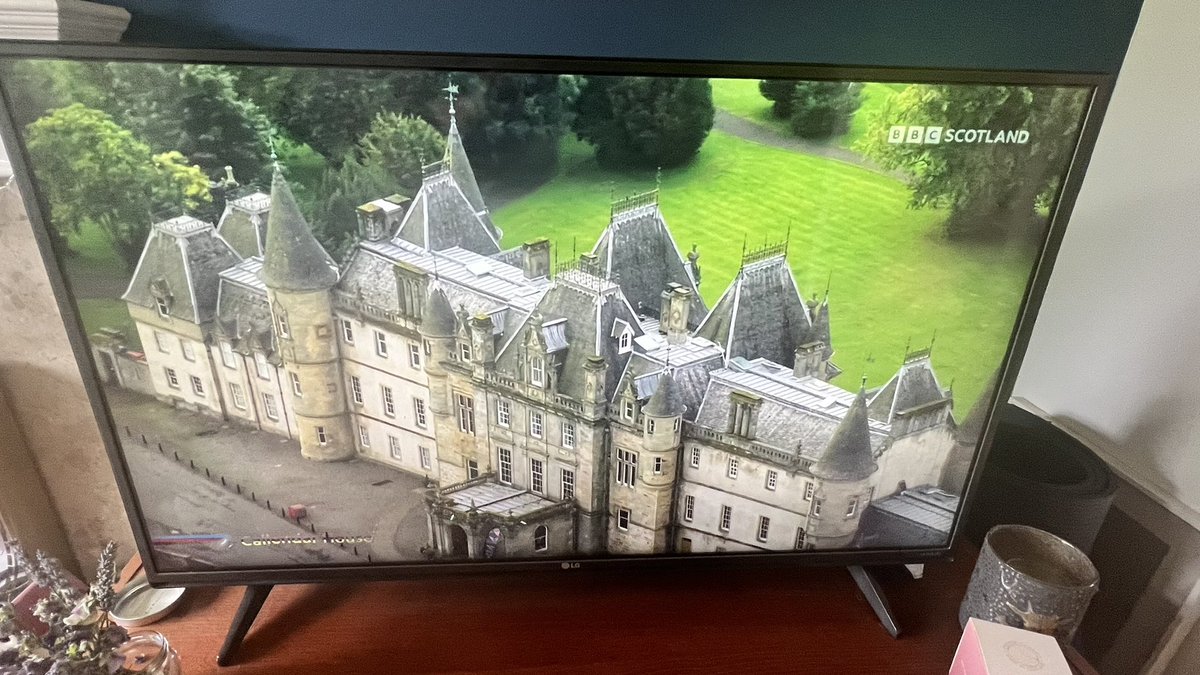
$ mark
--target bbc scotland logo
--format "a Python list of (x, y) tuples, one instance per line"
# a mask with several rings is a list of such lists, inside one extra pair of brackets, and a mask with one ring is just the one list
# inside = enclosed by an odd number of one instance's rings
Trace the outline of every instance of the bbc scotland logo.
[(929, 145), (954, 143), (959, 144), (1026, 144), (1029, 140), (1029, 132), (1023, 129), (1015, 130), (967, 129), (946, 128), (941, 126), (894, 125), (889, 128), (887, 140), (889, 144), (912, 144)]

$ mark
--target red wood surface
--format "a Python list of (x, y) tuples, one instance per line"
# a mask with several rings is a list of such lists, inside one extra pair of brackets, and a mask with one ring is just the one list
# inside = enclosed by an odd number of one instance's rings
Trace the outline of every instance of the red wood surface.
[(844, 568), (798, 568), (794, 571), (718, 571), (684, 567), (673, 570), (583, 570), (550, 575), (440, 578), (412, 581), (275, 587), (247, 637), (237, 663), (222, 670), (214, 661), (243, 589), (190, 589), (180, 611), (152, 627), (164, 633), (182, 656), (184, 673), (417, 673), (421, 672), (622, 673), (945, 673), (960, 635), (956, 613), (974, 563), (975, 552), (963, 549), (955, 560), (927, 564), (924, 579), (914, 580), (897, 567), (879, 574), (904, 634), (896, 641), (887, 636)]

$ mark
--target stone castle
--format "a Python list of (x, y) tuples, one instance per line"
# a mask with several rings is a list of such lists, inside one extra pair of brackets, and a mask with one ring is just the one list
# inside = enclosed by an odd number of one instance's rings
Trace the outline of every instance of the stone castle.
[(278, 169), (270, 190), (229, 200), (217, 226), (184, 215), (154, 225), (124, 297), (141, 340), (155, 397), (298, 441), (304, 457), (324, 462), (363, 457), (428, 478), (428, 552), (440, 557), (529, 557), (572, 554), (635, 554), (941, 545), (957, 508), (959, 485), (946, 485), (942, 475), (957, 441), (951, 392), (940, 385), (926, 350), (905, 354), (894, 377), (878, 388), (835, 386), (829, 300), (804, 300), (786, 260), (786, 244), (743, 252), (739, 274), (710, 311), (700, 297), (699, 252), (681, 253), (659, 208), (657, 191), (616, 201), (594, 250), (553, 270), (548, 239), (502, 249), (452, 115), (443, 160), (425, 168), (422, 186), (411, 199), (391, 195), (357, 208), (359, 240), (341, 266), (317, 243)]

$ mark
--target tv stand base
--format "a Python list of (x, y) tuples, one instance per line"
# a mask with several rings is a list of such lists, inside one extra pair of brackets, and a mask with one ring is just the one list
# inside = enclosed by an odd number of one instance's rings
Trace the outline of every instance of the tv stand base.
[(274, 585), (251, 585), (246, 587), (244, 595), (217, 657), (217, 665), (223, 667), (231, 664), (249, 629)]
[(862, 566), (852, 565), (847, 568), (859, 589), (870, 605), (883, 626), (892, 638), (899, 638), (900, 631), (886, 597), (874, 576)]

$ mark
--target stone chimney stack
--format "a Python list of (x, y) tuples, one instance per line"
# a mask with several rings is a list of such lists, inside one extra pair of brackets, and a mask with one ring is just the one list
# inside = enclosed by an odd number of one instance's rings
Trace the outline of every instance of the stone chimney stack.
[(800, 378), (808, 376), (815, 377), (822, 380), (827, 380), (827, 363), (824, 358), (824, 342), (815, 341), (800, 345), (795, 351), (794, 372), (795, 377)]
[(488, 314), (480, 313), (473, 316), (470, 320), (470, 327), (474, 360), (474, 371), (477, 376), (482, 377), (486, 371), (492, 369), (495, 364), (495, 343), (492, 318)]
[(668, 344), (676, 345), (685, 343), (688, 338), (688, 325), (690, 309), (692, 302), (692, 295), (691, 291), (677, 283), (670, 283), (667, 288), (662, 294), (662, 308), (660, 314), (660, 332), (666, 335)]
[(357, 207), (356, 212), (358, 223), (358, 234), (361, 239), (369, 241), (379, 241), (390, 237), (402, 219), (409, 199), (400, 195), (393, 195), (388, 197), (372, 201)]
[(607, 404), (606, 387), (607, 364), (603, 357), (596, 355), (588, 356), (584, 364), (585, 378), (584, 411), (590, 413), (589, 417), (594, 420), (604, 416)]
[(543, 278), (549, 276), (550, 258), (550, 241), (546, 238), (540, 238), (525, 242), (521, 245), (522, 253), (522, 267), (525, 277), (529, 279)]

